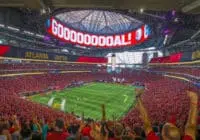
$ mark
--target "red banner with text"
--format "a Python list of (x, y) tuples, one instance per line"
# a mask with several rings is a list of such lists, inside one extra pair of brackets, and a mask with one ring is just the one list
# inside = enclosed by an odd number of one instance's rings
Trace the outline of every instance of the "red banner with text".
[(113, 48), (125, 46), (134, 46), (143, 42), (149, 38), (150, 30), (149, 32), (149, 27), (148, 25), (144, 25), (139, 28), (136, 30), (122, 34), (110, 35), (98, 35), (77, 31), (68, 27), (67, 27), (60, 22), (54, 18), (52, 17), (49, 22), (50, 23), (47, 28), (47, 32), (52, 35), (56, 38), (64, 42), (75, 44), (83, 46), (93, 47), (106, 48)]

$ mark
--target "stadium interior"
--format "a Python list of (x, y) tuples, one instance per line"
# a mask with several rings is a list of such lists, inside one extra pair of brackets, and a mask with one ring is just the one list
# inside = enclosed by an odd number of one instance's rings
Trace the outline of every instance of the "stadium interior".
[(200, 98), (200, 0), (147, 0), (122, 0), (21, 0), (0, 0), (0, 140), (200, 140), (200, 107), (199, 102)]

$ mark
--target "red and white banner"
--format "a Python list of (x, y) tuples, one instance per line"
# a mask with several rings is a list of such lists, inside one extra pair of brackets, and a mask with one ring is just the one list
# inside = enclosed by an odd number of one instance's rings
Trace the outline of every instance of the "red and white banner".
[(134, 31), (129, 32), (124, 34), (110, 35), (98, 35), (87, 33), (85, 33), (71, 29), (67, 27), (60, 22), (56, 20), (56, 19), (52, 17), (50, 20), (50, 23), (48, 28), (47, 29), (48, 33), (49, 33), (60, 40), (64, 42), (66, 42), (74, 44), (79, 44), (77, 45), (92, 47), (92, 46), (102, 48), (114, 48), (124, 46), (133, 46), (140, 43), (144, 42), (149, 37), (148, 26), (146, 25), (144, 25), (138, 29)]

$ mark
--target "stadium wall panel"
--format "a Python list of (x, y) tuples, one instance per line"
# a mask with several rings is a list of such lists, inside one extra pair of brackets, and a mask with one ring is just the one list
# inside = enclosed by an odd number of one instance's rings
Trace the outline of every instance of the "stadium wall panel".
[(4, 45), (0, 45), (0, 56), (6, 57), (21, 58), (31, 59), (48, 60), (65, 61), (75, 62), (98, 63), (107, 63), (107, 58), (101, 57), (92, 57), (82, 56), (65, 54), (53, 53), (42, 51), (35, 50), (31, 49), (22, 48), (11, 46)]
[(199, 52), (195, 51), (197, 52), (187, 52), (172, 54), (168, 56), (163, 57), (159, 57), (153, 58), (151, 59), (150, 63), (173, 63), (184, 62), (188, 62), (199, 59), (200, 57), (200, 50)]
[(192, 61), (192, 52), (184, 52), (181, 58), (181, 62), (185, 62)]

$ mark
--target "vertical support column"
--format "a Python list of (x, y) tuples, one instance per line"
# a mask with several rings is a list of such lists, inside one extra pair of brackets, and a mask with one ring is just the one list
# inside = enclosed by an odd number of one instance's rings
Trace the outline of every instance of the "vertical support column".
[(111, 59), (111, 63), (112, 71), (115, 71), (116, 67), (116, 55), (114, 54), (112, 54)]

